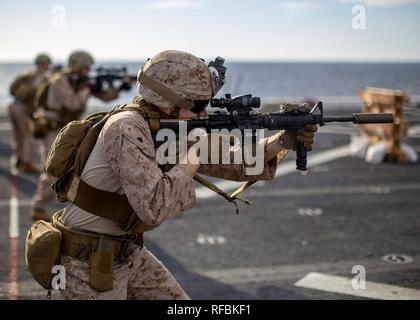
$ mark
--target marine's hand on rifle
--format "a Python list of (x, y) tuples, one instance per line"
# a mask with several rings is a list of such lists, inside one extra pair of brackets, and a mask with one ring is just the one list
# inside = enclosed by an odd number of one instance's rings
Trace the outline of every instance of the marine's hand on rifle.
[[(303, 127), (299, 128), (296, 130), (286, 130), (284, 134), (280, 138), (280, 143), (287, 149), (297, 150), (297, 142), (302, 142), (307, 152), (312, 150), (314, 134), (318, 129), (317, 125), (308, 124)], [(284, 104), (280, 106), (281, 112), (296, 112), (309, 113), (312, 108), (308, 103), (304, 103), (300, 104)]]
[(311, 125), (309, 124), (304, 127), (299, 129), (295, 132), (296, 131), (288, 131), (286, 130), (284, 134), (279, 138), (281, 140), (279, 141), (283, 146), (284, 148), (289, 149), (296, 150), (297, 141), (302, 142), (304, 146), (307, 151), (312, 151), (312, 147), (314, 140), (314, 136), (318, 129), (317, 125)]

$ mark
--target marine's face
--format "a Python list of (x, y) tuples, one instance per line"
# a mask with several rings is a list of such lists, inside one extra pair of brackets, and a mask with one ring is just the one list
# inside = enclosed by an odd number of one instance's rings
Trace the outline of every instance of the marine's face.
[(48, 71), (50, 67), (50, 63), (46, 62), (42, 63), (41, 63), (37, 65), (39, 70), (42, 72), (46, 72)]
[(90, 72), (90, 68), (88, 67), (84, 67), (80, 69), (79, 74), (81, 76), (88, 76), (89, 72)]
[(178, 119), (186, 120), (187, 119), (196, 119), (207, 116), (207, 112), (205, 109), (199, 113), (195, 113), (188, 109), (182, 108), (179, 110)]

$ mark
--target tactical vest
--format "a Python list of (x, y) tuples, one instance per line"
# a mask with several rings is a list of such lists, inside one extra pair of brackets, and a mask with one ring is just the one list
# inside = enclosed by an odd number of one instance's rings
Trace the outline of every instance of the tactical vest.
[[(59, 78), (64, 76), (68, 76), (68, 73), (61, 71), (56, 73), (47, 81), (40, 86), (36, 92), (33, 105), (34, 111), (35, 116), (34, 117), (35, 121), (41, 122), (45, 131), (52, 131), (59, 130), (65, 126), (69, 122), (80, 119), (84, 111), (73, 111), (69, 110), (63, 106), (59, 109), (54, 109), (49, 107), (47, 102), (49, 87), (50, 89), (51, 84)], [(52, 119), (45, 115), (46, 114), (41, 111), (44, 110), (48, 112), (52, 112), (56, 114), (56, 119)], [(73, 90), (77, 93), (77, 88), (73, 85)]]
[(32, 86), (32, 84), (36, 76), (36, 72), (32, 71), (25, 74), (19, 76), (15, 79), (10, 87), (10, 94), (20, 101), (29, 106), (32, 113), (34, 105), (37, 89)]

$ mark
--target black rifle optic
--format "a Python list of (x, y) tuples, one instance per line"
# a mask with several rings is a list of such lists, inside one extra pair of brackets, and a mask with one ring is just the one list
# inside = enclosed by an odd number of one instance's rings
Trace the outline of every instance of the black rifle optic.
[[(219, 110), (205, 118), (201, 119), (182, 120), (186, 122), (188, 132), (196, 128), (203, 128), (210, 134), (212, 129), (220, 130), (225, 129), (229, 130), (238, 129), (242, 131), (248, 129), (288, 130), (294, 132), (308, 124), (314, 124), (322, 126), (330, 122), (352, 122), (357, 124), (390, 123), (394, 123), (394, 115), (391, 113), (356, 113), (346, 116), (324, 116), (323, 111), (323, 103), (318, 101), (311, 111), (306, 112), (298, 111), (267, 113), (259, 113), (254, 110), (260, 107), (261, 102), (259, 97), (254, 97), (250, 94), (234, 97), (232, 98), (230, 94), (226, 94), (224, 98), (216, 99), (212, 99), (210, 103), (213, 108), (219, 108)], [(302, 171), (307, 171), (307, 152), (302, 142), (297, 142), (296, 155), (296, 169)], [(177, 132), (179, 128), (179, 121), (160, 121), (160, 129), (171, 129)]]
[(131, 83), (137, 81), (137, 76), (129, 75), (125, 67), (119, 68), (109, 68), (99, 67), (95, 69), (96, 76), (83, 78), (79, 80), (82, 82), (88, 80), (92, 94), (103, 92), (109, 88), (113, 88), (117, 86), (117, 91), (129, 91), (131, 88)]

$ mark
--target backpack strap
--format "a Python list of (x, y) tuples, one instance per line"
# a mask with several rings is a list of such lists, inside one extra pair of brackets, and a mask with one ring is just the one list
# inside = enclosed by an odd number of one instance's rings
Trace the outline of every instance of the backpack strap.
[(133, 213), (133, 210), (126, 196), (92, 187), (77, 175), (73, 174), (68, 183), (69, 189), (66, 195), (68, 200), (83, 210), (100, 217), (113, 221), (119, 225), (126, 226)]
[(111, 111), (107, 113), (99, 113), (91, 115), (85, 119), (94, 119), (95, 117), (99, 119), (91, 128), (88, 132), (80, 145), (76, 154), (74, 162), (65, 175), (59, 179), (52, 187), (57, 194), (60, 201), (69, 201), (81, 209), (97, 216), (111, 220), (122, 226), (126, 226), (134, 212), (126, 196), (96, 188), (85, 182), (81, 177), (83, 170), (90, 155), (96, 143), (98, 137), (107, 120), (113, 115), (123, 111), (132, 110), (136, 109), (133, 107), (127, 107), (127, 105), (118, 105)]

